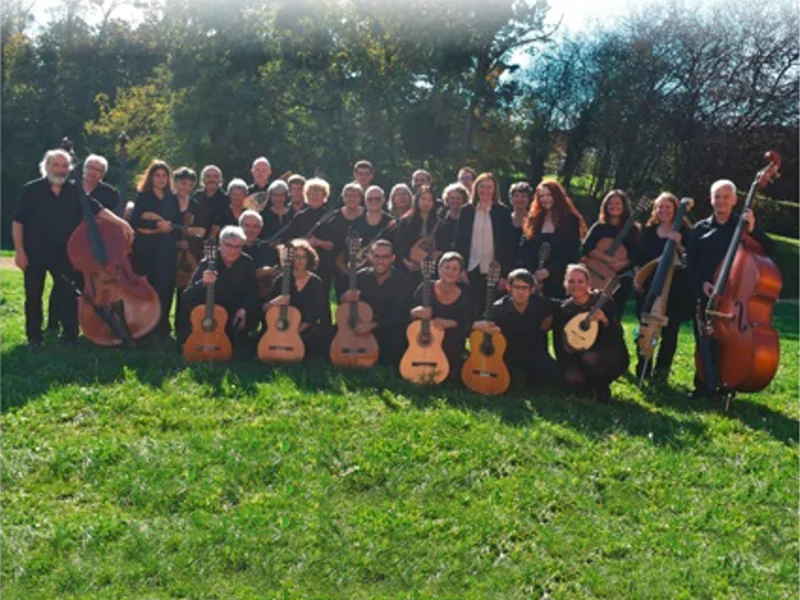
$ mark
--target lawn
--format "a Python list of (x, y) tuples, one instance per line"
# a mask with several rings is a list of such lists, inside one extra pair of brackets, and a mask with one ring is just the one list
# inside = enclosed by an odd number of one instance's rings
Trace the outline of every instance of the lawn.
[[(556, 390), (484, 399), (455, 386), (419, 391), (383, 368), (349, 373), (321, 363), (278, 368), (246, 361), (228, 365), (187, 367), (178, 355), (155, 350), (62, 349), (52, 340), (37, 354), (30, 354), (24, 343), (21, 275), (13, 270), (2, 270), (2, 578), (4, 598), (365, 598), (687, 598), (796, 598), (798, 586), (798, 361), (797, 305), (777, 305), (775, 322), (783, 340), (779, 375), (763, 393), (738, 398), (726, 415), (718, 404), (687, 400), (693, 349), (688, 327), (683, 331), (671, 387), (640, 392), (629, 377), (613, 385), (615, 400), (606, 406)], [(634, 324), (629, 316), (625, 325), (630, 341)]]

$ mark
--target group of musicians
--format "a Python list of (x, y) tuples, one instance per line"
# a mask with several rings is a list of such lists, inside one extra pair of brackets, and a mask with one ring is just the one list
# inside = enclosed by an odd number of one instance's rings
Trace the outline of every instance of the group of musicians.
[[(622, 278), (612, 300), (590, 314), (601, 328), (596, 343), (587, 351), (573, 352), (562, 342), (564, 325), (575, 315), (595, 305), (601, 292), (591, 288), (591, 273), (579, 258), (598, 255), (598, 241), (618, 236), (631, 215), (631, 202), (623, 190), (611, 190), (602, 201), (596, 223), (589, 228), (560, 183), (546, 178), (535, 187), (525, 182), (513, 183), (504, 202), (496, 176), (463, 167), (438, 196), (428, 171), (415, 170), (408, 185), (399, 182), (388, 194), (372, 182), (376, 170), (369, 161), (358, 161), (335, 209), (328, 207), (331, 191), (328, 181), (291, 174), (271, 182), (271, 164), (263, 156), (252, 162), (252, 185), (236, 177), (224, 187), (221, 169), (208, 165), (198, 175), (187, 166), (173, 171), (165, 161), (154, 160), (139, 179), (137, 201), (125, 206), (113, 188), (102, 181), (109, 164), (104, 157), (92, 155), (84, 160), (79, 184), (70, 177), (74, 159), (65, 150), (48, 150), (40, 165), (41, 177), (23, 186), (12, 224), (16, 264), (24, 271), (26, 332), (31, 349), (42, 344), (44, 278), (49, 271), (54, 280), (48, 327), (61, 330), (62, 342), (74, 345), (78, 332), (76, 297), (70, 283), (76, 275), (65, 254), (67, 240), (82, 218), (78, 184), (91, 199), (91, 211), (100, 218), (122, 223), (132, 244), (132, 263), (137, 273), (147, 278), (161, 300), (161, 317), (152, 336), (168, 340), (173, 326), (169, 319), (173, 298), (177, 298), (174, 327), (178, 343), (189, 335), (189, 312), (205, 301), (207, 286), (215, 285), (215, 302), (228, 312), (227, 333), (239, 355), (253, 353), (267, 307), (289, 303), (301, 312), (300, 332), (309, 357), (325, 357), (333, 335), (329, 298), (332, 286), (340, 302), (358, 300), (370, 305), (374, 320), (358, 325), (357, 334), (376, 336), (382, 364), (397, 366), (406, 348), (405, 329), (412, 319), (429, 319), (433, 327), (444, 330), (444, 351), (455, 379), (464, 358), (466, 338), (472, 330), (503, 333), (508, 343), (504, 359), (516, 381), (523, 385), (555, 383), (593, 392), (600, 401), (610, 400), (610, 384), (628, 369), (630, 360), (620, 320), (633, 288), (632, 277), (637, 268), (660, 256), (666, 241), (675, 240), (686, 267), (676, 273), (668, 300), (669, 325), (665, 328), (653, 375), (666, 381), (676, 349), (680, 323), (690, 318), (697, 302), (706, 296), (738, 222), (736, 186), (724, 179), (710, 186), (712, 215), (691, 227), (673, 228), (679, 202), (670, 192), (659, 195), (644, 226), (632, 226), (621, 242), (627, 250), (625, 259), (602, 257)], [(425, 253), (438, 255), (430, 305), (424, 306), (419, 241), (433, 240)], [(358, 236), (366, 261), (357, 274), (356, 289), (348, 289), (348, 239)], [(498, 263), (500, 273), (491, 321), (485, 319), (487, 274)], [(744, 215), (747, 230), (770, 255), (775, 247), (748, 209)], [(204, 254), (204, 240), (217, 240), (218, 255), (212, 271)], [(637, 318), (647, 291), (647, 283), (635, 292)], [(290, 271), (282, 264), (287, 246), (292, 248)], [(291, 274), (288, 296), (281, 293), (285, 274)], [(555, 357), (549, 353), (547, 335), (551, 329)]]

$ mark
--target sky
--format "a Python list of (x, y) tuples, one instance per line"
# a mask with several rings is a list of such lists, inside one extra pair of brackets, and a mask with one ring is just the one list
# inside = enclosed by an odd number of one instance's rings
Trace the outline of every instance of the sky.
[[(550, 0), (550, 10), (548, 16), (548, 21), (553, 24), (557, 23), (559, 18), (563, 18), (562, 27), (574, 32), (586, 29), (594, 24), (606, 22), (625, 14), (632, 4), (632, 0)], [(50, 19), (53, 11), (57, 9), (64, 4), (59, 0), (35, 0), (32, 12), (37, 24), (44, 24)], [(114, 16), (136, 21), (139, 11), (128, 6), (117, 8)], [(96, 19), (101, 18), (98, 10)], [(220, 5), (225, 3), (221, 0)]]

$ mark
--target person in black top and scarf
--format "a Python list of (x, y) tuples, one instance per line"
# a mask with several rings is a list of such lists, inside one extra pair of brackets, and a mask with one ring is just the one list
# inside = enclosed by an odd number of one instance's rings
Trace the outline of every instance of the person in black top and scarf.
[(235, 352), (240, 354), (246, 351), (249, 332), (256, 326), (260, 317), (260, 302), (256, 285), (255, 266), (251, 257), (242, 252), (246, 237), (241, 228), (237, 226), (227, 226), (220, 231), (219, 255), (215, 263), (215, 271), (208, 270), (208, 262), (205, 258), (200, 262), (191, 282), (184, 292), (177, 340), (183, 345), (190, 332), (190, 314), (194, 308), (205, 303), (207, 285), (215, 284), (215, 304), (223, 307), (227, 313), (226, 334), (230, 340)]
[(269, 240), (277, 235), (276, 244), (280, 239), (280, 232), (285, 230), (295, 214), (293, 210), (289, 205), (289, 187), (283, 180), (277, 180), (270, 184), (267, 190), (267, 203), (261, 215), (263, 222), (263, 226), (259, 237), (264, 240)]
[(415, 243), (423, 237), (433, 234), (437, 222), (436, 209), (436, 200), (430, 187), (422, 186), (415, 191), (412, 208), (401, 217), (397, 228), (395, 248), (397, 256), (400, 260), (397, 266), (408, 274), (414, 288), (421, 282), (420, 265), (410, 260), (410, 252)]
[(560, 306), (554, 316), (554, 335), (556, 356), (564, 383), (571, 388), (594, 391), (599, 402), (607, 402), (611, 399), (610, 384), (625, 372), (629, 365), (629, 354), (624, 341), (622, 327), (616, 315), (613, 303), (609, 302), (593, 314), (592, 319), (599, 322), (600, 326), (598, 337), (595, 343), (589, 350), (574, 352), (568, 350), (564, 341), (564, 327), (575, 315), (589, 310), (599, 297), (600, 292), (590, 289), (590, 275), (588, 270), (582, 263), (567, 266), (565, 278), (565, 286), (568, 297)]
[(614, 295), (616, 314), (622, 317), (632, 289), (631, 267), (636, 261), (637, 242), (639, 230), (637, 226), (632, 227), (622, 242), (627, 252), (627, 258), (620, 261), (606, 257), (596, 246), (599, 241), (604, 238), (615, 239), (633, 212), (627, 194), (623, 191), (618, 189), (608, 192), (601, 203), (598, 221), (592, 225), (582, 245), (582, 255), (606, 260), (619, 276), (620, 288)]
[(317, 253), (306, 239), (294, 239), (287, 243), (294, 249), (290, 293), (288, 297), (281, 296), (283, 274), (278, 275), (268, 296), (270, 301), (262, 306), (265, 314), (270, 305), (290, 304), (301, 312), (300, 336), (305, 346), (305, 358), (327, 358), (332, 337), (330, 306), (327, 289), (319, 276), (313, 272), (317, 261)]
[(441, 213), (442, 220), (438, 227), (435, 235), (436, 247), (442, 251), (453, 251), (455, 250), (461, 225), (461, 209), (468, 204), (470, 196), (469, 192), (465, 186), (459, 183), (455, 183), (447, 186), (443, 193), (443, 199), (444, 207)]
[[(703, 307), (713, 288), (716, 271), (722, 262), (729, 247), (739, 219), (743, 217), (746, 223), (745, 232), (761, 245), (766, 255), (771, 256), (775, 251), (775, 244), (757, 223), (753, 211), (749, 208), (743, 215), (735, 210), (738, 199), (735, 184), (729, 180), (717, 180), (711, 187), (711, 203), (714, 214), (696, 223), (687, 240), (687, 271), (693, 304), (702, 303)], [(701, 396), (706, 394), (705, 386), (695, 373), (695, 394)], [(710, 339), (712, 356), (717, 356), (718, 349), (716, 340)], [(695, 321), (695, 338), (699, 341), (700, 335)]]
[[(539, 285), (543, 286), (543, 294), (550, 298), (564, 298), (563, 283), (567, 265), (577, 260), (581, 238), (586, 234), (587, 228), (585, 221), (574, 205), (562, 186), (555, 180), (545, 179), (536, 188), (527, 218), (523, 227), (524, 233), (517, 257), (517, 264), (531, 272)], [(550, 248), (549, 255), (541, 268), (539, 266), (542, 247), (546, 242)]]
[[(221, 188), (223, 182), (222, 171), (216, 165), (207, 165), (201, 170), (200, 177), (203, 187), (195, 193), (193, 197), (199, 205), (195, 220), (195, 225), (204, 228), (206, 232), (204, 239), (215, 238), (219, 230), (219, 226), (213, 231), (212, 227), (219, 224), (220, 216), (229, 205), (227, 196)], [(202, 257), (202, 243), (191, 245), (198, 260)]]
[(347, 244), (348, 234), (356, 234), (356, 224), (363, 215), (365, 211), (363, 206), (364, 192), (360, 185), (356, 182), (352, 182), (345, 185), (342, 190), (342, 205), (329, 225), (330, 239), (333, 243), (333, 248), (331, 253), (335, 259), (341, 255), (343, 259), (344, 270), (337, 266), (334, 270), (334, 281), (336, 298), (339, 299), (347, 289), (348, 283), (348, 277), (346, 268), (347, 262)]
[[(684, 226), (677, 232), (672, 231), (679, 204), (677, 197), (665, 191), (657, 197), (654, 203), (651, 216), (644, 228), (640, 231), (635, 263), (637, 270), (660, 257), (668, 240), (674, 239), (679, 256), (684, 256), (688, 229)], [(653, 371), (653, 378), (667, 381), (677, 346), (680, 323), (692, 317), (692, 306), (686, 274), (682, 267), (677, 267), (673, 273), (666, 311), (668, 323), (662, 330), (660, 344)], [(652, 277), (646, 281), (641, 289), (636, 289), (636, 319), (640, 320), (646, 297), (652, 281)], [(640, 356), (636, 368), (637, 379), (645, 367)]]
[(486, 275), (492, 262), (497, 261), (501, 268), (501, 277), (496, 287), (505, 292), (506, 286), (505, 278), (512, 267), (515, 249), (513, 245), (513, 228), (509, 210), (500, 203), (499, 185), (495, 176), (491, 173), (482, 173), (475, 179), (471, 204), (463, 207), (459, 217), (459, 228), (456, 239), (456, 250), (463, 256), (469, 281), (469, 295), (476, 314), (482, 314), (485, 308), (486, 290)]
[[(131, 218), (131, 226), (138, 232), (133, 245), (133, 266), (137, 273), (147, 277), (148, 281), (157, 293), (161, 302), (161, 318), (153, 333), (157, 337), (168, 337), (170, 332), (169, 314), (176, 279), (177, 263), (177, 242), (179, 237), (173, 227), (181, 224), (181, 215), (177, 196), (170, 190), (171, 170), (165, 161), (153, 160), (141, 178), (137, 188), (139, 192)], [(158, 221), (145, 219), (142, 215), (147, 212), (157, 213), (163, 220)], [(148, 234), (142, 233), (143, 229), (153, 232)]]

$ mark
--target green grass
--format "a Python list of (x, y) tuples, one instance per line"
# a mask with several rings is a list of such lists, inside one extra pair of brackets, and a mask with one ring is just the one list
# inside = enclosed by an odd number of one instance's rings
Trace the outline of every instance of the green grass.
[(692, 402), (685, 397), (691, 378), (692, 344), (688, 327), (683, 332), (671, 388), (639, 392), (628, 378), (613, 385), (615, 400), (607, 407), (554, 390), (530, 396), (520, 391), (500, 398), (482, 398), (455, 386), (419, 391), (384, 369), (347, 373), (322, 363), (278, 368), (248, 361), (227, 365), (187, 367), (177, 355), (156, 350), (115, 351), (86, 347), (68, 352), (51, 341), (34, 356), (24, 346), (21, 274), (2, 272), (2, 573), (4, 598), (580, 598), (794, 598), (798, 590), (797, 551), (798, 322), (796, 306), (777, 305), (775, 322), (782, 335), (782, 360), (777, 379), (761, 394), (739, 397), (727, 415), (716, 404)]
[(770, 234), (770, 236), (776, 243), (776, 253), (774, 258), (783, 278), (783, 287), (781, 293), (781, 298), (791, 298), (796, 299), (800, 294), (798, 288), (800, 281), (800, 260), (798, 252), (800, 248), (800, 242), (796, 239)]

